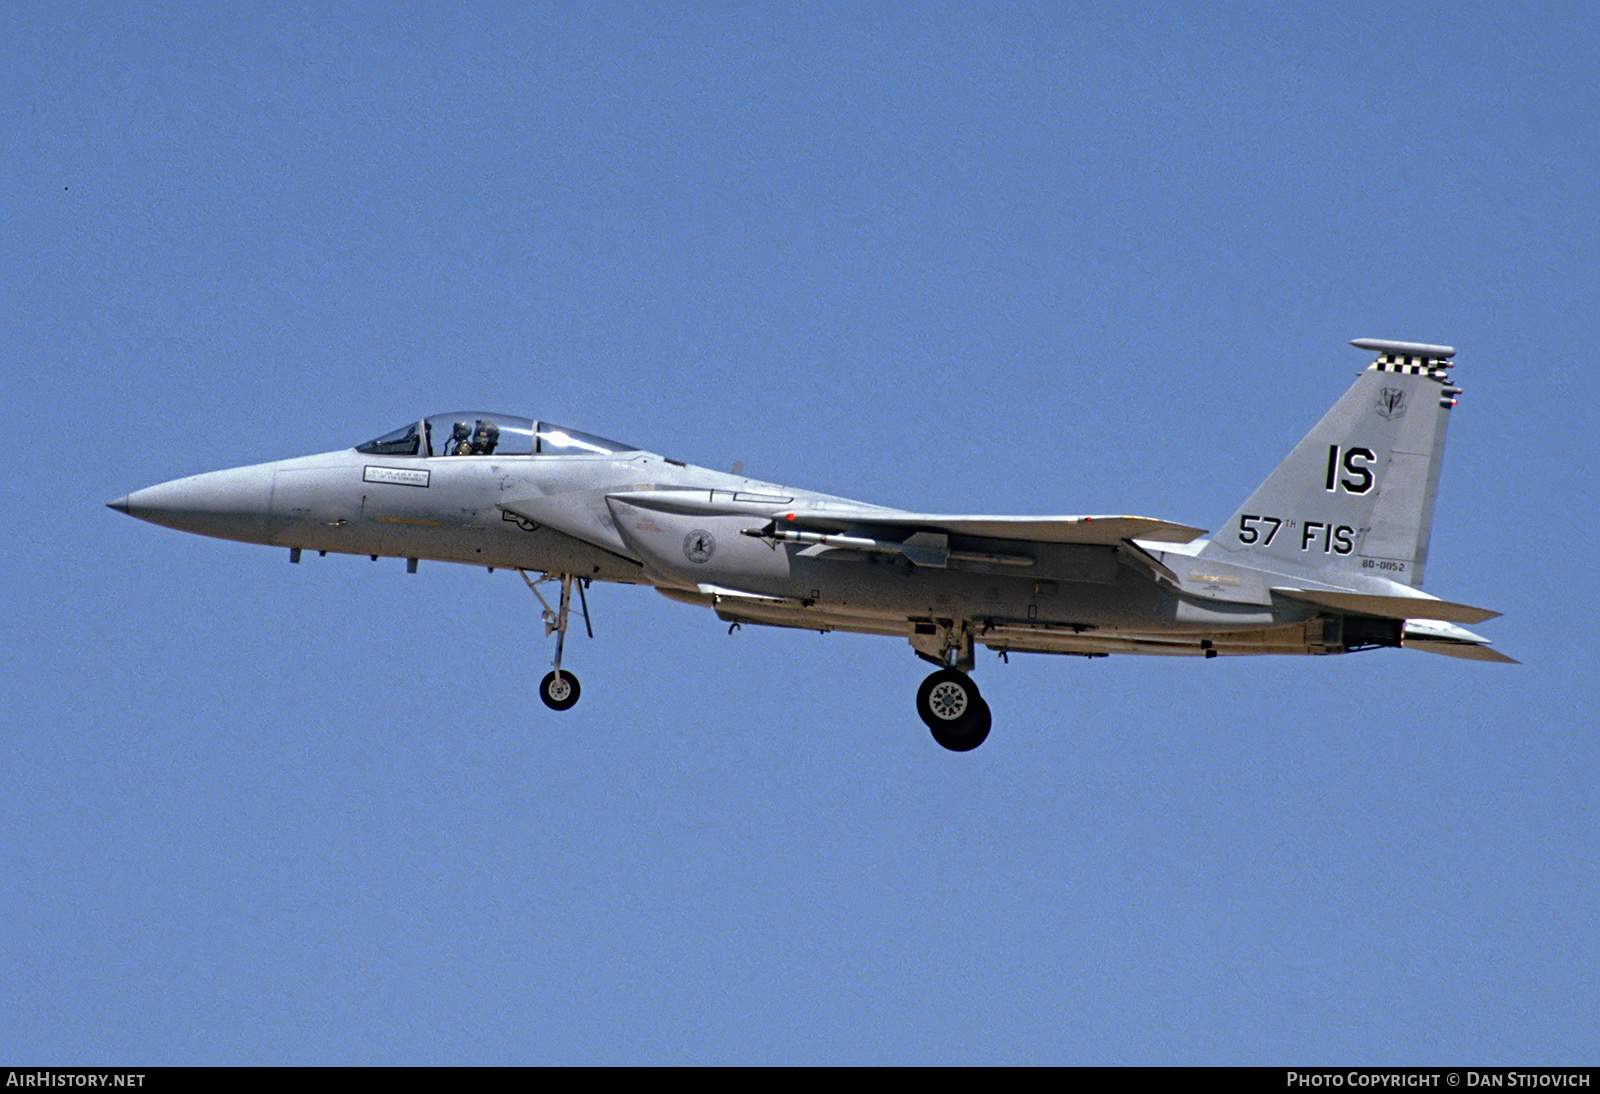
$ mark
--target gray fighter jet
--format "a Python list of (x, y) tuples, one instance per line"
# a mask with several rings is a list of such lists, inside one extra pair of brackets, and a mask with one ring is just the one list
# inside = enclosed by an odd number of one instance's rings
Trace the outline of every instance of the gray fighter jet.
[[(1468, 659), (1511, 662), (1463, 626), (1498, 614), (1420, 592), (1449, 413), (1460, 390), (1450, 382), (1450, 347), (1364, 339), (1352, 343), (1379, 356), (1217, 534), (1148, 517), (945, 515), (904, 511), (713, 471), (541, 420), (475, 412), (421, 418), (351, 449), (185, 478), (134, 492), (109, 505), (143, 520), (198, 534), (288, 548), (293, 563), (307, 550), (405, 558), (413, 573), (420, 558), (516, 570), (542, 603), (547, 635), (555, 634), (554, 667), (539, 686), (545, 705), (563, 711), (579, 699), (579, 681), (561, 662), (574, 591), (587, 628), (586, 586), (593, 580), (652, 586), (666, 597), (712, 609), (724, 622), (898, 636), (937, 668), (919, 687), (915, 707), (939, 744), (958, 752), (977, 747), (990, 731), (991, 713), (972, 677), (976, 648), (1098, 657), (1116, 653), (1183, 655), (1328, 654), (1402, 646)], [(538, 590), (550, 581), (553, 604)]]

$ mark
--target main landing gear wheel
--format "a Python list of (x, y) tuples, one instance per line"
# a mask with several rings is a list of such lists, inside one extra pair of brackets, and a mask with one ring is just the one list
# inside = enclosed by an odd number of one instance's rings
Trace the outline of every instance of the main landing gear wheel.
[(542, 701), (553, 710), (562, 711), (569, 709), (578, 701), (581, 689), (577, 678), (570, 671), (558, 671), (549, 672), (540, 683), (539, 693)]
[(938, 744), (951, 751), (970, 751), (984, 742), (991, 728), (992, 717), (990, 709), (970, 677), (954, 669), (944, 669), (932, 674), (924, 680), (917, 693), (917, 711)]

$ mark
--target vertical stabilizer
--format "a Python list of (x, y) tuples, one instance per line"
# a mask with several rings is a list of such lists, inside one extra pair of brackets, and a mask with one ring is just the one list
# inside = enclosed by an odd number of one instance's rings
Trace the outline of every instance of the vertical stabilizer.
[(1272, 571), (1288, 573), (1337, 584), (1345, 577), (1361, 574), (1382, 577), (1415, 587), (1421, 587), (1449, 413), (1460, 390), (1450, 383), (1451, 347), (1359, 338), (1351, 345), (1378, 352), (1378, 357), (1207, 545), (1202, 554)]

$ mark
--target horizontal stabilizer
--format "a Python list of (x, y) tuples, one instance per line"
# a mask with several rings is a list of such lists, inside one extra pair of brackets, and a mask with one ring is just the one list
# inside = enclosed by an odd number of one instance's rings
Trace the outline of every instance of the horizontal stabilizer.
[(1497, 617), (1500, 613), (1480, 608), (1424, 597), (1388, 596), (1336, 591), (1313, 590), (1275, 587), (1271, 590), (1274, 594), (1347, 613), (1394, 619), (1423, 619), (1465, 623), (1476, 623)]
[(1489, 648), (1488, 639), (1448, 622), (1412, 618), (1406, 621), (1402, 635), (1402, 647), (1411, 649), (1464, 659), (1501, 663), (1518, 664), (1516, 660)]
[(1444, 655), (1457, 658), (1499, 663), (1520, 664), (1517, 660), (1481, 644), (1406, 638), (1403, 642), (1403, 648)]

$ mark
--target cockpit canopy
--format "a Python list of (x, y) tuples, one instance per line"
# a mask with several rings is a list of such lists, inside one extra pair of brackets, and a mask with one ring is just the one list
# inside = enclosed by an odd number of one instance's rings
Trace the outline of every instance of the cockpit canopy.
[(435, 415), (403, 426), (355, 447), (358, 452), (382, 456), (587, 455), (605, 455), (639, 450), (636, 446), (605, 439), (551, 423), (501, 414), (474, 411)]

